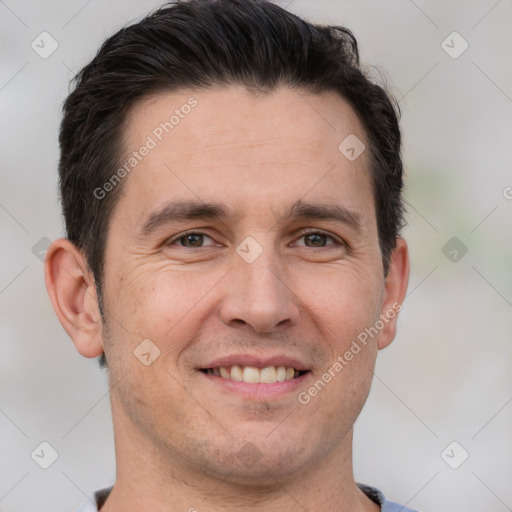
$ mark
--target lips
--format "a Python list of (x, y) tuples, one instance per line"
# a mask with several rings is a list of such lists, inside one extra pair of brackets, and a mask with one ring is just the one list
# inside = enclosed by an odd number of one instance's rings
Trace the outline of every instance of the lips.
[(236, 355), (236, 356), (220, 358), (199, 369), (208, 375), (222, 378), (228, 381), (242, 382), (253, 384), (273, 384), (292, 380), (296, 379), (309, 371), (305, 364), (296, 359), (285, 356), (281, 356), (268, 358), (262, 358), (254, 356), (245, 356)]
[(233, 366), (223, 366), (204, 370), (207, 374), (212, 375), (233, 381), (237, 381), (249, 383), (264, 383), (269, 384), (291, 380), (300, 376), (303, 372), (291, 367), (271, 365), (261, 368), (250, 366), (231, 365)]

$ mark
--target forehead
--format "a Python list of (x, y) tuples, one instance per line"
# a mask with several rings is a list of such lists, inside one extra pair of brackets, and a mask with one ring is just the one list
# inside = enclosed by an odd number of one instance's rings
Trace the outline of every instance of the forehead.
[(341, 201), (346, 206), (373, 213), (368, 150), (351, 162), (340, 150), (340, 144), (350, 136), (366, 144), (363, 128), (354, 111), (347, 102), (336, 93), (315, 94), (286, 88), (263, 94), (254, 94), (236, 86), (195, 91), (182, 91), (153, 95), (136, 104), (127, 119), (123, 140), (127, 159), (135, 159), (121, 199), (135, 222), (140, 221), (148, 209), (171, 199), (186, 198), (218, 201), (220, 197), (240, 206), (249, 200), (260, 205), (263, 200), (276, 212), (287, 196), (294, 201), (306, 195), (312, 200)]

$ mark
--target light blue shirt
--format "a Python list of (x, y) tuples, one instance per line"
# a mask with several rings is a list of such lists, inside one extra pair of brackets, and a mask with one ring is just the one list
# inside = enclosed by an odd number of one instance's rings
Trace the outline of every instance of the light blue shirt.
[(376, 488), (362, 484), (357, 483), (358, 487), (373, 501), (381, 506), (381, 512), (418, 512), (417, 510), (411, 509), (397, 503), (387, 500), (381, 491)]
[[(381, 512), (419, 512), (417, 511), (387, 500), (381, 491), (373, 487), (357, 483), (358, 487), (373, 501), (381, 506)], [(112, 486), (104, 489), (99, 490), (95, 493), (94, 497), (82, 505), (82, 507), (76, 512), (98, 512), (105, 502), (112, 488)]]

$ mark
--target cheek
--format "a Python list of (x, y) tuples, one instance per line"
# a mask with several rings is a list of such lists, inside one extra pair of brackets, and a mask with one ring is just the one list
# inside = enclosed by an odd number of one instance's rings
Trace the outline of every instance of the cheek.
[(305, 400), (311, 400), (306, 407), (310, 413), (316, 412), (336, 417), (335, 423), (340, 435), (350, 428), (348, 419), (357, 417), (369, 393), (377, 351), (377, 338), (370, 339), (364, 344), (357, 337), (374, 323), (379, 313), (384, 279), (374, 271), (360, 267), (357, 271), (349, 265), (337, 265), (336, 269), (324, 267), (313, 275), (302, 273), (298, 282), (298, 296), (306, 298), (303, 306), (314, 323), (313, 329), (320, 333), (323, 339), (328, 356), (323, 369), (316, 375), (313, 385), (307, 390)]
[(163, 353), (179, 353), (184, 347), (178, 340), (194, 336), (200, 325), (192, 320), (198, 316), (207, 304), (208, 296), (226, 273), (226, 269), (198, 268), (193, 269), (182, 266), (171, 265), (165, 261), (159, 264), (142, 265), (133, 270), (129, 278), (117, 278), (117, 288), (112, 295), (109, 306), (113, 316), (124, 328), (123, 337), (130, 338), (135, 346), (145, 339), (151, 339)]
[(317, 323), (316, 327), (324, 334), (326, 339), (332, 340), (333, 348), (343, 349), (347, 341), (357, 337), (360, 332), (373, 323), (379, 314), (383, 287), (383, 279), (371, 267), (355, 269), (350, 263), (339, 264), (319, 267), (313, 272), (302, 272), (298, 273), (291, 288), (302, 302), (302, 307), (309, 312), (313, 321)]

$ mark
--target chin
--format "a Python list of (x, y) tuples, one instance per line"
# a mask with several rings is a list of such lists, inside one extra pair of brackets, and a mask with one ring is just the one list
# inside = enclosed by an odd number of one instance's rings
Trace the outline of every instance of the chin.
[(256, 490), (261, 487), (267, 491), (273, 487), (280, 488), (280, 483), (295, 477), (302, 473), (309, 471), (316, 460), (321, 460), (326, 451), (326, 447), (321, 445), (315, 447), (310, 444), (313, 440), (305, 434), (301, 435), (296, 431), (290, 432), (286, 425), (276, 426), (282, 430), (278, 435), (276, 431), (272, 432), (276, 427), (269, 422), (251, 427), (251, 434), (237, 435), (232, 433), (233, 437), (225, 437), (222, 444), (217, 443), (213, 450), (208, 450), (209, 453), (195, 454), (204, 459), (198, 465), (210, 476), (221, 476), (227, 482)]

